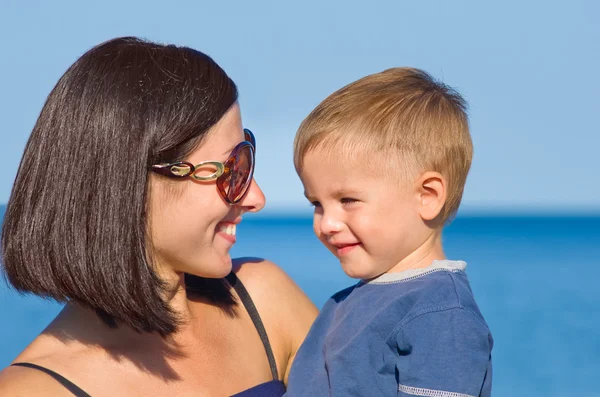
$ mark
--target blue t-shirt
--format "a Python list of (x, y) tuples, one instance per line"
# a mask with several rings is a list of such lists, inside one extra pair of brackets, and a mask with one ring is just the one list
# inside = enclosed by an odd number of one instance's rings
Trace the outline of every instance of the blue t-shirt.
[(435, 261), (427, 268), (384, 274), (368, 282), (361, 282), (336, 294), (327, 301), (297, 354), (289, 377), (287, 397), (323, 396), (421, 396), (452, 397), (491, 396), (492, 370), (491, 352), (493, 341), (490, 331), (477, 306), (464, 270), (466, 265), (463, 261)]

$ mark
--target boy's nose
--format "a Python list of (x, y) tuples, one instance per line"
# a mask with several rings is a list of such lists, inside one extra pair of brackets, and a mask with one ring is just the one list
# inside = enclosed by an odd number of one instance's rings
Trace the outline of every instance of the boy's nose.
[(323, 214), (319, 225), (321, 233), (328, 235), (331, 235), (340, 232), (343, 227), (343, 223), (336, 217), (329, 215)]
[(266, 200), (264, 194), (258, 185), (254, 178), (253, 178), (250, 186), (246, 195), (240, 203), (240, 205), (244, 208), (244, 212), (257, 212), (264, 208)]

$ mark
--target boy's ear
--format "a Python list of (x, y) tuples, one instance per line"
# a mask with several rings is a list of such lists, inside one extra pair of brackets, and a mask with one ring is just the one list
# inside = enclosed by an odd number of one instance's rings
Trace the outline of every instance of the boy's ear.
[(417, 181), (417, 186), (419, 193), (419, 212), (422, 219), (426, 221), (432, 221), (439, 215), (446, 201), (447, 195), (447, 184), (445, 179), (439, 172), (429, 171), (421, 175), (421, 176)]

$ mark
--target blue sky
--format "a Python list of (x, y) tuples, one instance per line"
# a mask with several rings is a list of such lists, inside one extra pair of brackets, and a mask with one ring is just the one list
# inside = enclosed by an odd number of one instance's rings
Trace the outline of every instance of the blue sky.
[(333, 91), (355, 79), (394, 66), (412, 66), (422, 68), (459, 90), (469, 102), (475, 157), (463, 201), (463, 211), (517, 211), (600, 212), (600, 164), (597, 153), (600, 142), (600, 1), (512, 1), (494, 2), (468, 1), (323, 1), (307, 0), (300, 2), (266, 1), (137, 1), (106, 0), (101, 2), (57, 1), (1, 1), (0, 6), (0, 154), (5, 168), (0, 174), (0, 204), (7, 201), (23, 148), (48, 93), (68, 66), (90, 47), (115, 36), (134, 35), (157, 41), (194, 47), (211, 55), (233, 77), (240, 89), (244, 124), (255, 131), (260, 144), (256, 176), (268, 199), (267, 210), (310, 210), (292, 166), (291, 149), (295, 129), (312, 108)]

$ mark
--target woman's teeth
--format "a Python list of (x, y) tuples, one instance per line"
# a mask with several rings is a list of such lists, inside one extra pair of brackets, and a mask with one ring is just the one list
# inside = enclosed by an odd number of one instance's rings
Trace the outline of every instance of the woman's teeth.
[(236, 225), (234, 224), (220, 224), (218, 230), (219, 232), (223, 232), (229, 235), (234, 236), (236, 235)]

